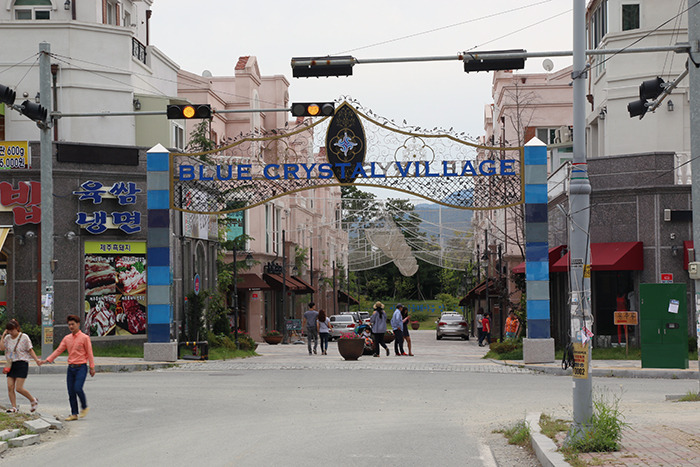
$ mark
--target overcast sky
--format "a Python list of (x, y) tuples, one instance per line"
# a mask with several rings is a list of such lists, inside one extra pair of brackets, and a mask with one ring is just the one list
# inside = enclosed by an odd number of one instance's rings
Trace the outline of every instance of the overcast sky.
[[(232, 75), (238, 56), (255, 55), (263, 75), (285, 75), (290, 82), (290, 101), (332, 100), (347, 94), (379, 115), (425, 128), (451, 128), (477, 137), (483, 134), (483, 106), (491, 101), (491, 73), (465, 73), (460, 61), (355, 65), (352, 77), (292, 79), (290, 63), (292, 57), (335, 55), (352, 55), (358, 58), (378, 58), (448, 56), (469, 50), (525, 49), (529, 51), (572, 50), (572, 0), (430, 0), (356, 0), (352, 2), (301, 0), (296, 2), (272, 0), (244, 1), (218, 0), (154, 0), (149, 41), (165, 53), (185, 70), (199, 74), (208, 69), (215, 75)], [(541, 59), (529, 59), (526, 72), (544, 72)], [(559, 70), (572, 62), (567, 58), (554, 58), (554, 69)]]

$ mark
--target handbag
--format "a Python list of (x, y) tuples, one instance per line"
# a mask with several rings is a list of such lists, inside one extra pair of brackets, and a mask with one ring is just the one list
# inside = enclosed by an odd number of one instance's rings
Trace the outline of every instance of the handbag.
[[(9, 359), (7, 353), (6, 356), (6, 360), (5, 365), (3, 369), (3, 374), (6, 374), (10, 372), (12, 364), (12, 361)], [(22, 336), (22, 334), (20, 331), (13, 353), (16, 353), (19, 344)]]

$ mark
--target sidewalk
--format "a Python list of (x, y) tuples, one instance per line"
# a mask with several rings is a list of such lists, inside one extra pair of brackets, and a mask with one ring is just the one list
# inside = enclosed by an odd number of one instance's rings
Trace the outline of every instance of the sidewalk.
[[(674, 379), (698, 379), (698, 360), (692, 360), (689, 363), (689, 369), (672, 369), (650, 368), (641, 368), (641, 360), (593, 360), (591, 366), (592, 377), (651, 378)], [(547, 374), (562, 376), (571, 376), (572, 372), (571, 367), (564, 371), (561, 366), (561, 361), (549, 363), (524, 364), (522, 360), (501, 361), (491, 360), (495, 363), (519, 367), (541, 372)]]
[[(172, 367), (188, 361), (180, 360), (176, 363), (160, 362), (147, 362), (140, 358), (106, 357), (94, 357), (96, 372), (118, 372), (145, 371)], [(29, 374), (62, 374), (66, 372), (67, 364), (67, 355), (57, 357), (54, 363), (48, 363), (39, 367), (32, 361), (29, 365)]]

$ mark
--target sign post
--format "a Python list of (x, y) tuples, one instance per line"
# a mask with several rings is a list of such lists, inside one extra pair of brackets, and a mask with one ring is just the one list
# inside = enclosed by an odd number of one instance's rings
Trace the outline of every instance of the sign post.
[(628, 340), (628, 325), (638, 325), (638, 313), (635, 311), (614, 311), (614, 325), (623, 325), (625, 334), (625, 340), (626, 358), (628, 355), (628, 347), (629, 349)]

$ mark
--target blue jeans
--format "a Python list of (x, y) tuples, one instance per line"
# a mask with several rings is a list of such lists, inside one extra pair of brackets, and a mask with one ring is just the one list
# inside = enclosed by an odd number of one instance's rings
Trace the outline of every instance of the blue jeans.
[(76, 367), (69, 365), (67, 372), (67, 386), (72, 415), (78, 415), (78, 397), (80, 400), (80, 404), (83, 409), (87, 408), (86, 396), (83, 390), (84, 383), (86, 379), (88, 368), (88, 364), (83, 364)]
[(326, 332), (321, 332), (319, 333), (320, 339), (321, 352), (326, 352), (328, 348), (328, 345), (330, 334)]

